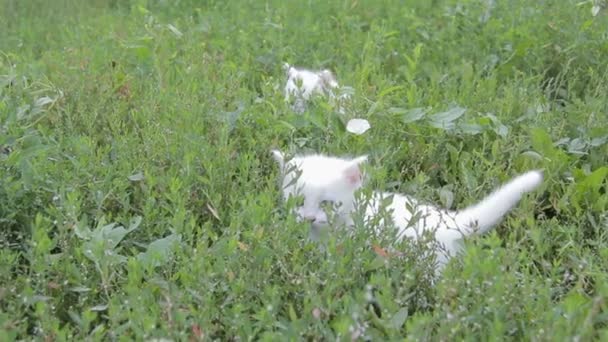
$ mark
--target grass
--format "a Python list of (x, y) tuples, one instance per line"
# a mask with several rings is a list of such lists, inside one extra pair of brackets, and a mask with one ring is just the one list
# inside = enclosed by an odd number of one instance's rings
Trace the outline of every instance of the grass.
[[(0, 339), (213, 340), (341, 340), (369, 338), (376, 340), (487, 340), (491, 339), (534, 340), (608, 339), (608, 225), (606, 183), (608, 172), (608, 76), (605, 9), (592, 17), (592, 1), (440, 1), (308, 1), (0, 0), (0, 274)], [(500, 182), (531, 168), (544, 168), (546, 176), (542, 189), (526, 198), (492, 234), (470, 241), (465, 254), (452, 262), (436, 286), (429, 284), (427, 263), (417, 258), (425, 247), (405, 241), (397, 247), (404, 255), (383, 255), (389, 237), (371, 237), (361, 230), (351, 237), (333, 233), (324, 249), (309, 241), (306, 228), (287, 215), (277, 187), (277, 169), (268, 151), (277, 147), (289, 152), (316, 151), (340, 155), (370, 154), (369, 187), (407, 192), (425, 200), (461, 207), (480, 199)], [(352, 111), (342, 118), (320, 100), (301, 116), (290, 112), (282, 97), (283, 63), (335, 70), (340, 82), (356, 89)], [(344, 131), (345, 120), (354, 116), (369, 119), (372, 129), (359, 137)]]

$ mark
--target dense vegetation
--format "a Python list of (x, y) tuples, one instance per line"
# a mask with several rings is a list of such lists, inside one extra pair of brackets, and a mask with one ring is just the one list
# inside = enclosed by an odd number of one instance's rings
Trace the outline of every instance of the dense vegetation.
[[(543, 340), (608, 339), (608, 223), (606, 185), (608, 170), (608, 19), (600, 1), (383, 0), (375, 1), (0, 0), (0, 339), (153, 339), (347, 339), (529, 339)], [(321, 244), (310, 242), (306, 227), (287, 214), (277, 187), (278, 170), (267, 151), (277, 147), (289, 152), (316, 151), (340, 155), (370, 154), (368, 187), (399, 191), (454, 208), (472, 203), (515, 174), (537, 167), (546, 170), (543, 188), (527, 197), (492, 234), (469, 241), (465, 255), (453, 261), (435, 285), (429, 278), (429, 263), (417, 257), (426, 246), (406, 241), (391, 249), (389, 236), (372, 236), (361, 226), (353, 236), (338, 231)], [(283, 100), (283, 63), (334, 70), (340, 82), (355, 89), (353, 108), (341, 116), (320, 99), (301, 116), (291, 112)], [(372, 128), (361, 136), (345, 131), (345, 122), (353, 116), (368, 119)]]

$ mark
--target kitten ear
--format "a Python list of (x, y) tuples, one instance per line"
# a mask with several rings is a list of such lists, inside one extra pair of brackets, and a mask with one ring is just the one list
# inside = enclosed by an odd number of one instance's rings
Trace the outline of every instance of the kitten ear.
[(284, 64), (283, 62), (282, 68), (288, 78), (295, 77), (295, 74), (296, 76), (298, 72), (296, 68), (285, 62)]
[(321, 76), (325, 77), (329, 79), (331, 79), (335, 78), (331, 70), (327, 69), (324, 69), (320, 72)]
[(356, 163), (358, 165), (367, 162), (368, 158), (367, 154), (362, 156), (358, 157), (352, 160), (352, 162)]
[(281, 151), (277, 150), (271, 150), (273, 157), (279, 166), (279, 167), (282, 171), (284, 167), (284, 163), (285, 159), (284, 155)]
[(344, 174), (347, 181), (350, 185), (354, 187), (358, 187), (362, 184), (363, 176), (360, 165), (366, 162), (368, 158), (366, 154), (365, 156), (358, 157), (350, 161), (349, 166), (344, 170)]
[(334, 75), (329, 69), (323, 69), (319, 74), (319, 75), (325, 84), (333, 88), (338, 86), (338, 84)]

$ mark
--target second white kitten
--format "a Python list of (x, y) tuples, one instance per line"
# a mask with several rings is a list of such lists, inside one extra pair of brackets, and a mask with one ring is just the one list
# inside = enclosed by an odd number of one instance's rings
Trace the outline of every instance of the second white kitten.
[(339, 113), (345, 113), (341, 102), (349, 98), (350, 94), (340, 94), (340, 87), (334, 75), (330, 70), (326, 69), (318, 71), (301, 68), (297, 68), (284, 62), (283, 68), (285, 71), (287, 79), (284, 90), (285, 97), (285, 101), (292, 104), (292, 110), (298, 113), (302, 113), (306, 110), (308, 101), (316, 95), (329, 97), (332, 104), (337, 104)]

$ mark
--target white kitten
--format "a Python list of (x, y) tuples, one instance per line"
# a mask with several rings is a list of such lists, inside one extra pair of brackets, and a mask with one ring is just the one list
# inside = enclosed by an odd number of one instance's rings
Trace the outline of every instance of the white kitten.
[(320, 71), (316, 71), (300, 68), (296, 68), (284, 62), (283, 68), (286, 72), (287, 80), (285, 87), (285, 102), (292, 102), (292, 110), (300, 114), (305, 111), (307, 102), (315, 95), (328, 96), (332, 104), (338, 103), (339, 112), (343, 114), (344, 110), (341, 104), (351, 96), (347, 93), (337, 95), (340, 91), (340, 87), (334, 75), (330, 70), (326, 69)]
[[(524, 193), (532, 191), (542, 183), (543, 175), (541, 171), (530, 171), (515, 178), (492, 193), (477, 204), (460, 211), (452, 211), (421, 203), (414, 199), (403, 195), (383, 192), (374, 192), (365, 209), (365, 221), (369, 222), (381, 209), (381, 203), (388, 203), (387, 210), (391, 213), (394, 224), (398, 231), (398, 241), (405, 237), (417, 239), (426, 231), (431, 232), (436, 242), (434, 248), (438, 265), (437, 270), (441, 270), (447, 261), (462, 249), (462, 239), (474, 233), (485, 233), (501, 221), (504, 215), (518, 203)], [(338, 222), (349, 226), (353, 225), (352, 214), (357, 206), (354, 193), (362, 186), (363, 179), (360, 165), (367, 160), (366, 156), (350, 159), (345, 159), (320, 155), (297, 156), (286, 161), (282, 152), (274, 150), (272, 155), (282, 170), (282, 190), (285, 201), (292, 196), (303, 196), (304, 203), (296, 209), (297, 219), (310, 221), (313, 228), (318, 229), (328, 226), (327, 209), (332, 210)]]

